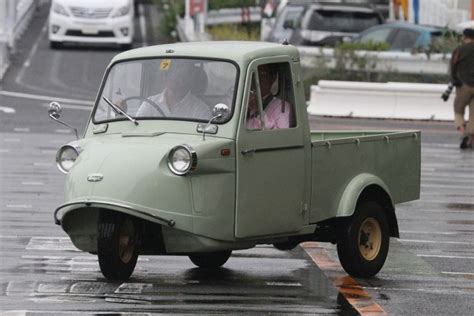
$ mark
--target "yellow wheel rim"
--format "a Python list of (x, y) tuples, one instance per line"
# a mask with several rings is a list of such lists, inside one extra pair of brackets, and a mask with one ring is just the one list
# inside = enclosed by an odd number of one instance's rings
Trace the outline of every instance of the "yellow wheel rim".
[(133, 256), (134, 251), (135, 247), (134, 228), (132, 221), (129, 218), (122, 223), (120, 227), (119, 242), (119, 254), (120, 258), (123, 263), (128, 263)]
[(377, 256), (379, 254), (382, 242), (382, 234), (379, 222), (374, 218), (367, 218), (362, 224), (359, 231), (359, 249), (360, 253), (365, 260), (369, 261), (374, 260)]

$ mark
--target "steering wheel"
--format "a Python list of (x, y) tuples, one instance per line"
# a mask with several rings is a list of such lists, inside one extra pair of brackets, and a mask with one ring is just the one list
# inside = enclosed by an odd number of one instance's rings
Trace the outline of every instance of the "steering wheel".
[(140, 96), (130, 96), (122, 100), (123, 104), (124, 102), (126, 106), (127, 104), (127, 102), (131, 100), (138, 100), (142, 102), (146, 102), (153, 106), (163, 117), (167, 117), (166, 116), (162, 109), (153, 101), (149, 98), (145, 98)]

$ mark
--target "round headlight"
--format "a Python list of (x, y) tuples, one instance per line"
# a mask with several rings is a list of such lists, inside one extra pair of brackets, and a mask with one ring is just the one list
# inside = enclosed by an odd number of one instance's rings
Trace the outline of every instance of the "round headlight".
[(70, 170), (74, 164), (79, 154), (79, 151), (74, 147), (70, 145), (65, 145), (60, 148), (57, 153), (56, 157), (56, 161), (58, 169), (62, 172), (67, 174)]
[(178, 145), (171, 149), (168, 156), (168, 165), (170, 169), (174, 174), (179, 175), (184, 175), (189, 173), (195, 169), (197, 164), (197, 157), (196, 153), (192, 147), (188, 145), (182, 144), (184, 145)]

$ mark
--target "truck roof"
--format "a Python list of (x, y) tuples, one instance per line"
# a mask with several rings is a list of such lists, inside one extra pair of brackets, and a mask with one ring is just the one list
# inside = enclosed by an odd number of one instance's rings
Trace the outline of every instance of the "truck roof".
[(243, 62), (262, 57), (277, 56), (289, 56), (294, 59), (299, 59), (299, 53), (295, 46), (275, 43), (244, 41), (212, 41), (208, 42), (188, 42), (158, 45), (135, 49), (124, 52), (117, 55), (112, 59), (111, 64), (121, 60), (142, 58), (161, 57), (185, 57), (226, 59), (238, 62)]

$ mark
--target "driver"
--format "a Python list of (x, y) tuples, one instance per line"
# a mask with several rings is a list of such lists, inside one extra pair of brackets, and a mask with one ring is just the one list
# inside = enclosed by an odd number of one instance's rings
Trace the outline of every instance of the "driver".
[(151, 117), (155, 116), (162, 117), (177, 117), (208, 120), (211, 116), (211, 112), (208, 106), (204, 103), (192, 93), (192, 86), (198, 86), (198, 73), (203, 72), (202, 68), (195, 67), (193, 63), (182, 60), (166, 60), (169, 64), (163, 66), (164, 59), (160, 66), (160, 71), (165, 72), (165, 87), (161, 93), (151, 96), (141, 104), (137, 112), (137, 117)]

